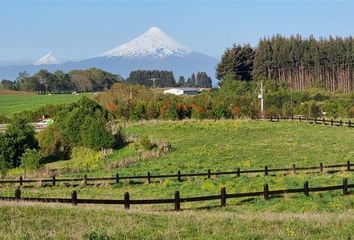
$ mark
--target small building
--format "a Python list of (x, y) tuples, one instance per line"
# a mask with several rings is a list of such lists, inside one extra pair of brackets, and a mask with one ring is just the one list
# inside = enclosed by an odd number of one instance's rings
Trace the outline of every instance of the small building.
[(165, 90), (164, 89), (164, 94), (182, 95), (188, 95), (193, 96), (199, 94), (201, 92), (200, 89), (196, 88), (173, 88)]

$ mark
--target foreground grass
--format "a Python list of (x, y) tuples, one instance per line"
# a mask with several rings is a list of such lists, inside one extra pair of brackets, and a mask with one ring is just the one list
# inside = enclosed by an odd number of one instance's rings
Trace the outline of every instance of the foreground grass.
[[(261, 197), (227, 200), (227, 207), (222, 209), (219, 201), (213, 201), (197, 203), (182, 203), (182, 208), (188, 211), (178, 213), (164, 210), (172, 210), (174, 205), (140, 206), (132, 205), (129, 212), (122, 211), (122, 206), (82, 206), (74, 207), (55, 204), (0, 204), (0, 239), (88, 239), (93, 236), (100, 237), (91, 239), (278, 239), (348, 239), (353, 237), (354, 217), (354, 194), (343, 196), (341, 190), (332, 192), (312, 193), (307, 198), (302, 194), (288, 194), (282, 197), (274, 197), (267, 201)], [(152, 174), (184, 172), (204, 172), (208, 169), (215, 171), (256, 168), (290, 167), (294, 163), (299, 166), (317, 166), (321, 161), (325, 164), (343, 163), (354, 159), (354, 149), (352, 145), (354, 129), (341, 127), (318, 126), (301, 123), (281, 122), (277, 123), (245, 121), (186, 121), (138, 124), (133, 124), (125, 129), (126, 133), (171, 142), (175, 151), (158, 158), (154, 158), (132, 164), (124, 168), (100, 170), (89, 173), (89, 176), (112, 175), (118, 172), (122, 175), (131, 175), (146, 174), (149, 170)], [(343, 178), (348, 178), (350, 183), (354, 183), (354, 172), (340, 172), (333, 174), (325, 173), (267, 176), (258, 175), (222, 176), (206, 179), (202, 177), (194, 177), (178, 183), (177, 179), (156, 179), (150, 184), (139, 181), (123, 181), (119, 184), (110, 184), (97, 182), (92, 186), (67, 186), (63, 184), (53, 187), (32, 186), (22, 188), (22, 197), (60, 197), (69, 198), (72, 191), (76, 189), (79, 198), (114, 199), (122, 199), (124, 192), (129, 192), (132, 199), (172, 198), (175, 190), (179, 190), (183, 197), (219, 194), (221, 187), (225, 186), (228, 193), (256, 191), (261, 191), (265, 183), (269, 184), (271, 190), (302, 187), (306, 179), (313, 186), (341, 185)], [(108, 161), (119, 161), (136, 153), (130, 147), (115, 151)], [(0, 196), (14, 196), (14, 185), (0, 187)], [(76, 165), (72, 161), (47, 164), (48, 167), (57, 168)]]
[(26, 111), (36, 110), (40, 107), (50, 104), (54, 105), (61, 104), (67, 104), (72, 103), (77, 101), (84, 96), (90, 96), (90, 94), (81, 94), (76, 96), (69, 94), (56, 94), (48, 95), (26, 94), (21, 95), (7, 94), (0, 94), (0, 115), (11, 116), (15, 113)]
[(83, 206), (75, 207), (58, 205), (28, 204), (17, 205), (5, 204), (0, 207), (0, 239), (349, 239), (353, 236), (354, 216), (352, 211), (340, 214), (323, 213), (317, 214), (302, 213), (298, 214), (264, 212), (260, 213), (230, 213), (225, 210), (217, 211), (185, 211), (177, 213), (173, 212), (151, 212), (140, 210), (126, 212), (112, 207), (89, 207)]

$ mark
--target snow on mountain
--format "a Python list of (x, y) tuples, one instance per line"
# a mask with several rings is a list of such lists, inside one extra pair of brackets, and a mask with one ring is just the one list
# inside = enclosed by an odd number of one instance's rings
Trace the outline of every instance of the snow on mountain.
[(172, 55), (182, 57), (191, 54), (192, 50), (189, 48), (184, 46), (167, 34), (165, 33), (157, 27), (153, 27), (138, 37), (116, 48), (107, 51), (102, 54), (101, 57), (120, 57), (137, 58), (146, 57), (161, 58), (165, 58)]
[(33, 65), (49, 65), (60, 64), (56, 57), (55, 56), (52, 52), (49, 52), (49, 53), (41, 58), (34, 62), (33, 61)]

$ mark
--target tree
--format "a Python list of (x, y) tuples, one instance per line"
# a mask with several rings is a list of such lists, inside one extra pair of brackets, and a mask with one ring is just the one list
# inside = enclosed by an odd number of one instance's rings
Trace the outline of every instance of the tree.
[(93, 117), (98, 119), (102, 119), (102, 121), (107, 122), (108, 118), (108, 112), (104, 109), (96, 102), (86, 97), (84, 97), (79, 101), (75, 103), (69, 105), (64, 108), (58, 115), (54, 124), (58, 124), (58, 126), (64, 137), (65, 141), (69, 143), (73, 146), (80, 146), (82, 142), (81, 136), (81, 132), (80, 127), (84, 124), (87, 117)]
[(253, 63), (255, 55), (255, 50), (249, 45), (245, 45), (243, 46), (239, 45), (235, 45), (231, 48), (226, 49), (220, 61), (217, 65), (216, 72), (216, 77), (219, 81), (219, 84), (222, 84), (225, 76), (232, 74), (235, 76), (235, 79), (248, 81), (252, 79), (252, 75)]
[(130, 72), (128, 79), (127, 77), (127, 82), (129, 83), (142, 85), (150, 87), (154, 87), (153, 86), (161, 88), (168, 87), (174, 87), (177, 85), (174, 78), (173, 73), (172, 71), (148, 70), (137, 70)]
[(106, 149), (113, 147), (114, 141), (114, 137), (111, 132), (107, 130), (105, 123), (102, 119), (89, 116), (90, 117), (86, 117), (85, 121), (81, 127), (80, 128), (82, 143), (83, 146), (96, 150), (100, 150), (104, 151)]
[(10, 168), (17, 167), (21, 164), (21, 157), (27, 148), (32, 149), (38, 149), (38, 143), (35, 137), (35, 132), (33, 126), (27, 124), (24, 120), (19, 118), (15, 118), (6, 130), (5, 134), (0, 134), (0, 156), (3, 165)]
[(186, 86), (186, 82), (184, 77), (182, 75), (181, 77), (180, 75), (179, 80), (177, 85), (180, 87), (185, 87)]
[(207, 88), (211, 88), (212, 86), (212, 81), (210, 77), (208, 76), (206, 72), (198, 72), (196, 78), (196, 87)]
[(42, 153), (44, 156), (52, 158), (50, 157), (61, 159), (65, 159), (69, 157), (70, 152), (71, 148), (69, 143), (65, 140), (63, 135), (59, 128), (56, 124), (47, 127), (38, 133), (38, 137), (37, 135), (41, 154)]

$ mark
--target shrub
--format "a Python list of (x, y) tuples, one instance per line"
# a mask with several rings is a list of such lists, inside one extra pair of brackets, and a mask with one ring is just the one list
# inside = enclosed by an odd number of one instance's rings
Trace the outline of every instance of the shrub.
[(320, 117), (321, 115), (321, 110), (319, 106), (316, 102), (312, 101), (308, 103), (308, 115), (314, 117)]
[(140, 137), (139, 145), (145, 150), (151, 150), (157, 147), (157, 145), (153, 143), (152, 142), (148, 137), (142, 137), (141, 139)]
[(29, 125), (23, 119), (15, 118), (11, 124), (8, 127), (5, 134), (1, 134), (0, 141), (0, 152), (2, 160), (6, 166), (10, 167), (18, 167), (21, 163), (21, 157), (27, 148), (34, 149), (38, 149), (38, 143), (35, 137), (35, 132), (33, 126)]
[(63, 135), (60, 130), (58, 126), (54, 124), (47, 127), (40, 132), (38, 133), (37, 138), (39, 142), (40, 151), (43, 155), (56, 158), (59, 159), (65, 159), (69, 157), (71, 147), (69, 143), (65, 140)]
[(41, 155), (38, 150), (34, 149), (26, 149), (22, 156), (21, 157), (21, 166), (19, 166), (25, 170), (25, 172), (31, 170), (36, 170), (40, 167)]
[(74, 147), (72, 150), (71, 154), (71, 158), (73, 163), (73, 167), (97, 169), (100, 165), (101, 160), (101, 156), (100, 152), (84, 147)]
[(96, 150), (100, 150), (107, 149), (113, 147), (114, 141), (114, 137), (111, 132), (107, 130), (105, 124), (103, 120), (98, 118), (97, 119), (89, 116), (85, 118), (85, 122), (83, 124), (80, 128), (81, 137), (82, 143), (83, 146)]
[(83, 239), (88, 240), (113, 240), (113, 238), (110, 238), (107, 234), (93, 231), (93, 232), (86, 233), (83, 235)]

